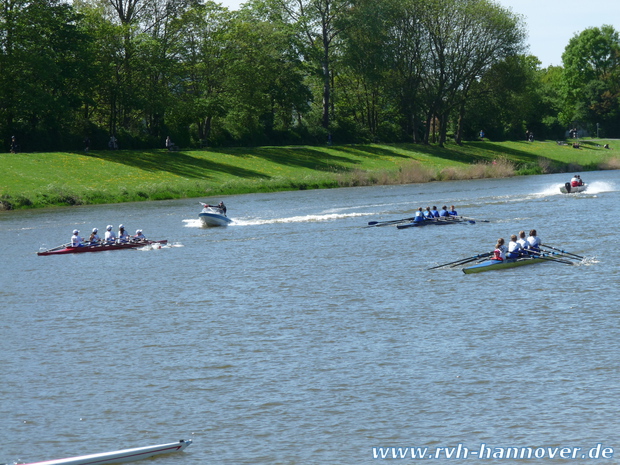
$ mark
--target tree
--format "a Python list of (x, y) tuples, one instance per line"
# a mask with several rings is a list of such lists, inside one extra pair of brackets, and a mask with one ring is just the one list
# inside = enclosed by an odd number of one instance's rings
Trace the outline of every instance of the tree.
[(565, 125), (572, 125), (576, 121), (580, 121), (592, 130), (598, 122), (602, 125), (608, 136), (618, 136), (619, 132), (618, 127), (620, 112), (620, 36), (612, 26), (606, 25), (600, 28), (594, 27), (585, 30), (571, 38), (562, 56), (564, 68), (563, 91), (565, 100), (560, 118)]

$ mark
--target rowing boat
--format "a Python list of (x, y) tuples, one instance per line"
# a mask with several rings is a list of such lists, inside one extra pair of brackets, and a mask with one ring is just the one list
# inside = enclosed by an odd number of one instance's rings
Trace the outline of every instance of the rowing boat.
[[(557, 261), (556, 258), (549, 258), (545, 255), (539, 255), (541, 256), (527, 257), (522, 257), (514, 259), (496, 260), (490, 259), (476, 264), (469, 267), (463, 268), (463, 272), (466, 274), (478, 273), (488, 271), (497, 270), (522, 266), (538, 263), (553, 261)], [(560, 257), (564, 256), (561, 254), (554, 254), (554, 256)]]
[(186, 448), (192, 443), (192, 440), (180, 440), (180, 442), (129, 449), (121, 450), (110, 452), (87, 455), (25, 464), (23, 465), (103, 465), (119, 463), (123, 463), (145, 459), (160, 455), (183, 451)]
[(587, 188), (587, 184), (585, 183), (581, 185), (577, 186), (571, 186), (571, 182), (567, 182), (562, 186), (560, 187), (560, 191), (565, 194), (570, 193), (577, 193), (585, 191)]
[(77, 247), (72, 247), (68, 244), (63, 245), (50, 249), (38, 252), (37, 255), (41, 256), (69, 254), (91, 252), (97, 252), (124, 249), (131, 249), (154, 244), (166, 244), (168, 240), (151, 241), (153, 240), (147, 240), (143, 241), (138, 241), (107, 243), (103, 242), (95, 244), (88, 244)]
[(410, 223), (397, 225), (397, 229), (404, 229), (414, 227), (420, 227), (432, 225), (445, 225), (465, 223), (476, 223), (472, 220), (468, 220), (456, 217), (446, 217), (442, 218), (425, 219), (424, 221), (414, 221)]

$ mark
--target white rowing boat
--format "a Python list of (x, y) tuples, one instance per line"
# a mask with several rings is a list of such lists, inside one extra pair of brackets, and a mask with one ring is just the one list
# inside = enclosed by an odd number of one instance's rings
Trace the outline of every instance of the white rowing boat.
[(183, 451), (186, 448), (192, 443), (192, 440), (180, 440), (179, 442), (115, 451), (53, 460), (23, 464), (26, 465), (103, 465), (130, 462), (149, 458), (160, 455)]

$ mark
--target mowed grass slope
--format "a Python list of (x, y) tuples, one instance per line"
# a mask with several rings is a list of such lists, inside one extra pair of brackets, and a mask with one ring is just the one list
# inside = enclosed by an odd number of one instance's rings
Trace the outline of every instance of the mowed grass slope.
[[(612, 141), (602, 140), (583, 141), (580, 150), (569, 145), (558, 145), (555, 141), (535, 142), (498, 142), (484, 141), (468, 142), (461, 146), (449, 144), (442, 148), (434, 145), (396, 144), (347, 145), (323, 147), (300, 146), (168, 151), (164, 150), (138, 151), (92, 151), (88, 153), (0, 153), (0, 209), (32, 208), (52, 206), (111, 203), (131, 201), (213, 196), (256, 192), (438, 181), (445, 180), (619, 168), (620, 161)], [(611, 149), (603, 149), (604, 143), (610, 143)]]

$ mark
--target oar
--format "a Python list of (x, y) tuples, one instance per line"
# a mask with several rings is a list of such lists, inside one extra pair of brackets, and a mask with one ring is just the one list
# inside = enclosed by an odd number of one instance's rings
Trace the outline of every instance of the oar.
[(555, 250), (563, 254), (567, 255), (572, 256), (578, 259), (583, 260), (585, 257), (567, 252), (563, 250), (547, 245), (541, 245), (541, 247), (544, 247), (550, 249)]
[(407, 218), (403, 219), (396, 220), (380, 221), (372, 221), (368, 222), (368, 226), (378, 226), (394, 224), (401, 223), (409, 221), (411, 221), (415, 218)]
[(470, 220), (475, 222), (475, 221), (488, 223), (489, 222), (491, 221), (487, 220), (483, 220), (477, 219), (461, 216), (460, 218), (464, 219), (465, 220)]
[(544, 254), (537, 257), (531, 257), (533, 258), (537, 258), (545, 260), (557, 262), (565, 264), (574, 265), (574, 263), (567, 260), (564, 260), (551, 257), (548, 257)]
[(451, 265), (453, 266), (457, 266), (461, 264), (468, 263), (469, 261), (473, 261), (477, 259), (490, 256), (493, 252), (489, 252), (487, 253), (481, 254), (471, 257), (469, 257), (452, 262), (440, 265), (430, 268), (427, 269), (430, 270)]

